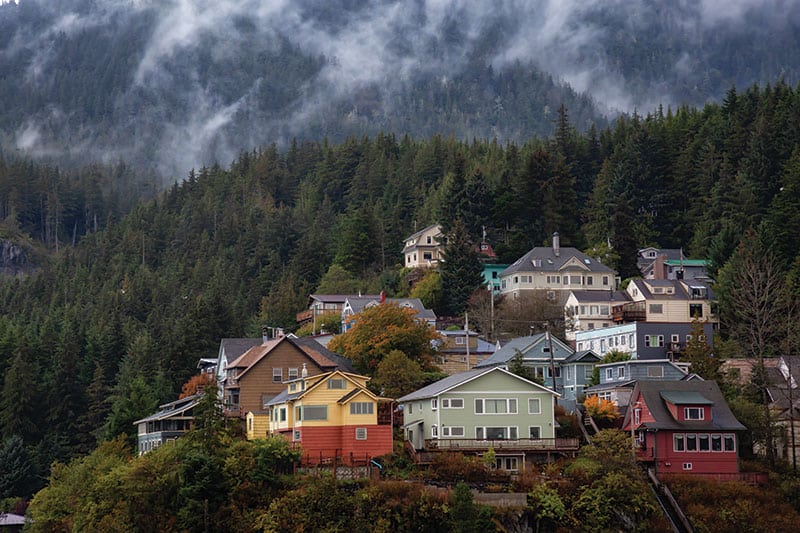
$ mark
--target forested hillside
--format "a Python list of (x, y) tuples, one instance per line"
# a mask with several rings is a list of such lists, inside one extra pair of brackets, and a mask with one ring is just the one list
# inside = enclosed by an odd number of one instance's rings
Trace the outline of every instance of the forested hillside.
[[(205, 167), (117, 220), (112, 194), (103, 209), (104, 220), (75, 247), (61, 245), (54, 259), (33, 276), (3, 280), (0, 289), (0, 370), (4, 376), (0, 406), (0, 429), (4, 438), (19, 436), (33, 467), (43, 474), (52, 460), (90, 451), (99, 439), (134, 430), (129, 423), (177, 394), (181, 384), (194, 372), (198, 358), (215, 355), (220, 338), (259, 334), (261, 324), (292, 327), (310, 292), (325, 284), (370, 292), (405, 293), (400, 258), (403, 237), (433, 221), (449, 223), (460, 217), (475, 239), (484, 225), (502, 261), (511, 261), (558, 230), (564, 246), (613, 246), (623, 277), (631, 270), (637, 246), (683, 247), (692, 255), (712, 258), (715, 269), (724, 266), (749, 228), (757, 230), (758, 249), (774, 252), (779, 273), (797, 272), (800, 213), (800, 92), (785, 84), (728, 94), (723, 104), (621, 119), (613, 129), (581, 134), (572, 126), (564, 108), (554, 138), (505, 145), (486, 141), (463, 142), (437, 136), (424, 141), (384, 134), (368, 138), (351, 138), (341, 143), (297, 142), (284, 152), (272, 146), (242, 153), (229, 168)], [(9, 215), (27, 197), (16, 185), (1, 191), (7, 226), (20, 228), (26, 219)], [(34, 179), (41, 167), (7, 162), (3, 168), (31, 171)], [(74, 220), (61, 226), (59, 242), (69, 242)], [(115, 172), (106, 168), (98, 177), (101, 183)], [(45, 238), (42, 244), (55, 252), (55, 242)], [(47, 195), (41, 190), (34, 195), (47, 205)], [(37, 239), (41, 228), (24, 226)]]

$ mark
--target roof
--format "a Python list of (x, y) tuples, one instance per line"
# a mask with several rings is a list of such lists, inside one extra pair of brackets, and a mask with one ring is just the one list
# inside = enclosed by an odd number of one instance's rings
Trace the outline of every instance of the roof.
[[(420, 298), (386, 298), (384, 303), (393, 304), (402, 308), (409, 308), (416, 311), (416, 318), (436, 321), (436, 315), (432, 310), (425, 308)], [(347, 299), (347, 303), (354, 313), (358, 313), (369, 307), (381, 304), (380, 296), (375, 297), (356, 297)]]
[(574, 290), (570, 292), (578, 302), (595, 302), (599, 303), (610, 302), (628, 302), (632, 300), (627, 293), (623, 291), (581, 290)]
[(433, 229), (438, 229), (439, 233), (441, 233), (441, 226), (437, 223), (428, 226), (420, 230), (405, 238), (404, 241), (408, 241), (419, 238), (419, 237)]
[[(645, 299), (668, 300), (693, 300), (687, 289), (688, 288), (701, 288), (707, 290), (706, 299), (714, 299), (713, 292), (709, 285), (703, 281), (695, 279), (689, 280), (648, 280), (637, 278), (630, 281), (641, 293)], [(673, 294), (663, 293), (654, 294), (649, 287), (658, 288), (674, 288)]]
[(676, 259), (669, 259), (664, 262), (667, 266), (699, 267), (705, 267), (710, 264), (710, 260), (700, 259), (684, 259), (680, 260)]
[(476, 368), (472, 370), (452, 375), (404, 396), (398, 399), (397, 402), (405, 402), (435, 397), (454, 388), (492, 372), (502, 372), (513, 377), (540, 389), (558, 396), (558, 394), (550, 389), (521, 377), (499, 367), (490, 367), (488, 368)]
[[(613, 275), (614, 271), (610, 268), (597, 260), (572, 247), (560, 247), (560, 251), (557, 256), (552, 247), (535, 247), (516, 261), (506, 269), (500, 273), (500, 277), (504, 277), (517, 272), (557, 272), (568, 262), (575, 257), (588, 271), (607, 273)], [(540, 266), (534, 268), (533, 261), (535, 259), (541, 261)]]
[(258, 346), (252, 348), (228, 365), (228, 368), (244, 368), (245, 370), (239, 374), (239, 378), (280, 344), (284, 342), (289, 342), (313, 361), (318, 366), (324, 370), (333, 370), (339, 368), (346, 371), (352, 371), (352, 366), (349, 360), (329, 350), (309, 337), (302, 337), (286, 336), (276, 339), (271, 339)]
[(689, 404), (694, 405), (713, 405), (713, 402), (697, 391), (662, 391), (660, 394), (661, 398), (674, 405), (685, 405)]
[(299, 399), (315, 389), (327, 380), (329, 376), (336, 374), (340, 375), (352, 383), (356, 385), (355, 389), (348, 392), (336, 401), (339, 403), (345, 403), (358, 394), (363, 392), (377, 400), (379, 397), (374, 394), (365, 387), (363, 387), (355, 380), (349, 376), (367, 377), (339, 370), (334, 371), (307, 377), (309, 378), (299, 378), (289, 381), (293, 383), (305, 380), (314, 380), (312, 384), (302, 390), (290, 393), (287, 387), (280, 393), (268, 401), (265, 405), (276, 405)]
[(133, 422), (134, 425), (144, 422), (148, 422), (162, 420), (176, 416), (182, 415), (199, 404), (202, 398), (202, 392), (197, 394), (161, 405), (159, 411), (145, 418)]
[(259, 345), (263, 342), (263, 338), (260, 337), (256, 338), (223, 338), (220, 342), (220, 353), (224, 352), (228, 360), (231, 361), (237, 358), (252, 347)]
[[(312, 294), (309, 296), (309, 300), (315, 300), (324, 303), (337, 303), (342, 304), (349, 298), (362, 297), (362, 295), (358, 294)], [(363, 295), (363, 297), (370, 298), (379, 298), (379, 295)]]
[[(519, 352), (523, 353), (523, 358), (532, 359), (524, 356), (534, 348), (542, 344), (542, 342), (547, 342), (547, 336), (544, 332), (536, 335), (514, 338), (493, 353), (490, 357), (476, 365), (476, 367), (487, 367), (506, 364)], [(553, 357), (560, 362), (568, 357), (574, 351), (555, 336), (551, 336), (553, 344)], [(536, 357), (533, 359), (549, 359), (549, 355), (542, 354), (541, 357)]]
[[(655, 421), (643, 423), (640, 427), (658, 430), (687, 430), (691, 431), (706, 430), (738, 431), (747, 429), (733, 415), (716, 382), (712, 381), (638, 381), (631, 398), (631, 405), (636, 400), (638, 391)], [(692, 421), (678, 421), (671, 414), (663, 397), (664, 392), (668, 397), (698, 400), (702, 397), (711, 407), (712, 415), (710, 420)]]
[(566, 363), (570, 363), (585, 362), (595, 363), (599, 362), (602, 358), (591, 350), (582, 350), (576, 352), (572, 354), (562, 361), (562, 364)]

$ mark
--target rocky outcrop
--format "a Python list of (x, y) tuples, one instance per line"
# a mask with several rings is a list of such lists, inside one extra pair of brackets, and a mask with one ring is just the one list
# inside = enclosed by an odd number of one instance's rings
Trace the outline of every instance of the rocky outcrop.
[(24, 248), (12, 241), (8, 240), (0, 240), (0, 274), (8, 276), (14, 276), (28, 274), (37, 270), (37, 266), (33, 264)]

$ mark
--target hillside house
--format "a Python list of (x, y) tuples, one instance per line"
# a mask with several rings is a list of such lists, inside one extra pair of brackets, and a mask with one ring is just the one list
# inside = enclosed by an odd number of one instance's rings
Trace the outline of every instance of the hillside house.
[(694, 474), (725, 479), (738, 479), (739, 475), (737, 433), (747, 429), (733, 415), (716, 382), (695, 380), (685, 381), (643, 381), (637, 382), (630, 399), (630, 405), (623, 423), (623, 430), (630, 432), (634, 439), (637, 458), (655, 469), (656, 475), (671, 474)]
[(405, 239), (403, 252), (404, 258), (404, 267), (409, 268), (428, 268), (437, 266), (443, 255), (442, 230), (439, 224), (434, 224), (416, 232)]
[[(667, 359), (674, 360), (678, 359), (684, 350), (688, 341), (691, 337), (692, 322), (674, 323), (648, 322), (641, 321), (621, 324), (605, 328), (575, 332), (575, 342), (577, 350), (592, 350), (602, 357), (611, 351), (616, 351), (630, 354), (632, 359), (646, 359), (650, 360)], [(707, 340), (711, 344), (713, 337), (713, 323), (703, 323), (703, 330)]]
[(425, 323), (432, 328), (436, 328), (436, 315), (432, 310), (425, 308), (419, 298), (386, 298), (383, 293), (377, 297), (347, 297), (341, 313), (342, 326), (341, 331), (344, 333), (353, 327), (357, 320), (359, 313), (368, 308), (383, 304), (395, 305), (401, 308), (413, 309), (417, 320)]
[(497, 349), (497, 345), (486, 341), (480, 337), (476, 331), (463, 330), (438, 330), (440, 340), (436, 342), (437, 354), (436, 364), (445, 373), (452, 374), (469, 370), (490, 357)]
[[(363, 461), (393, 452), (392, 423), (392, 399), (380, 398), (366, 388), (369, 377), (337, 370), (313, 376), (304, 376), (285, 382), (283, 391), (267, 403), (268, 413), (264, 418), (268, 421), (268, 434), (282, 436), (302, 449), (303, 462), (307, 464), (318, 464), (335, 459), (354, 460), (359, 459)], [(248, 413), (248, 438), (258, 415)], [(254, 437), (264, 436), (255, 432)]]
[(172, 442), (184, 434), (191, 428), (194, 418), (194, 408), (200, 403), (202, 392), (193, 395), (161, 405), (158, 412), (134, 422), (137, 429), (137, 441), (138, 455), (142, 455), (165, 444)]
[(527, 462), (558, 453), (574, 453), (578, 447), (578, 439), (556, 439), (555, 433), (554, 403), (558, 394), (552, 390), (511, 373), (500, 367), (480, 368), (450, 376), (398, 399), (403, 411), (404, 421), (404, 436), (408, 447), (415, 452), (436, 453), (452, 451), (481, 455), (492, 449), (496, 454), (497, 467), (508, 471), (520, 471)]
[(266, 340), (261, 344), (250, 349), (228, 365), (226, 378), (223, 384), (223, 400), (227, 415), (242, 418), (248, 412), (264, 411), (268, 401), (284, 390), (284, 382), (300, 377), (301, 370), (305, 367), (308, 375), (316, 375), (335, 370), (352, 371), (350, 361), (328, 350), (310, 338), (299, 338), (288, 335)]
[(573, 247), (561, 247), (558, 233), (553, 233), (552, 247), (535, 247), (499, 274), (500, 280), (500, 293), (514, 299), (525, 293), (535, 291), (543, 292), (547, 298), (561, 305), (565, 303), (570, 291), (576, 290), (599, 291), (610, 291), (616, 287), (616, 273), (610, 268)]

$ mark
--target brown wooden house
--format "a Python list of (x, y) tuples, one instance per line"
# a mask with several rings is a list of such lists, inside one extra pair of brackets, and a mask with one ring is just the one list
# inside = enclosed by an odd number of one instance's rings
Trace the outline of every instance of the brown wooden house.
[(299, 338), (290, 335), (266, 340), (261, 345), (251, 348), (227, 366), (226, 376), (223, 385), (223, 396), (226, 412), (230, 416), (244, 418), (247, 412), (261, 412), (266, 410), (266, 404), (275, 396), (285, 390), (284, 382), (300, 377), (305, 369), (306, 375), (311, 376), (335, 370), (352, 372), (352, 366), (349, 360), (332, 352), (310, 338)]

